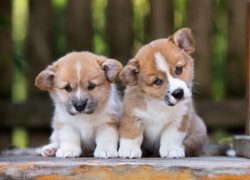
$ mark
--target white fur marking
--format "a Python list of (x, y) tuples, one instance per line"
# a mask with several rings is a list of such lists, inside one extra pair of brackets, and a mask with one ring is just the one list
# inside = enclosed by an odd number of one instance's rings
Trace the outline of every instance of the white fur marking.
[(81, 90), (80, 87), (81, 73), (81, 66), (79, 62), (80, 61), (77, 61), (76, 65), (75, 69), (76, 67), (77, 79), (78, 85), (77, 94), (77, 98), (80, 99)]
[(161, 157), (174, 158), (185, 157), (185, 150), (183, 144), (182, 144), (184, 139), (186, 135), (186, 132), (179, 132), (178, 129), (180, 122), (176, 123), (177, 122), (173, 122), (170, 126), (165, 129), (161, 136), (159, 153)]
[(160, 52), (157, 52), (155, 55), (156, 64), (158, 69), (163, 71), (167, 73), (169, 70), (169, 68), (167, 64), (166, 63), (165, 59)]
[(142, 154), (141, 146), (143, 138), (142, 135), (134, 139), (129, 139), (121, 138), (120, 141), (120, 147), (118, 152), (119, 156), (119, 157), (124, 158), (128, 158), (132, 159), (135, 158), (139, 158), (143, 155)]
[(77, 96), (78, 100), (80, 100), (81, 92), (80, 85), (77, 90)]
[[(112, 127), (106, 126), (102, 126), (97, 130), (96, 141), (96, 148), (94, 152), (94, 157), (105, 158), (116, 157), (118, 156), (117, 149), (118, 143), (117, 145), (118, 139), (118, 133), (116, 129)], [(106, 117), (109, 118), (111, 117)], [(110, 138), (111, 137), (113, 138)]]
[(168, 78), (169, 82), (173, 80), (174, 78), (171, 76), (170, 71), (168, 64), (167, 64), (165, 59), (161, 53), (159, 52), (158, 51), (155, 55), (156, 64), (158, 69), (163, 71), (166, 72), (167, 80)]

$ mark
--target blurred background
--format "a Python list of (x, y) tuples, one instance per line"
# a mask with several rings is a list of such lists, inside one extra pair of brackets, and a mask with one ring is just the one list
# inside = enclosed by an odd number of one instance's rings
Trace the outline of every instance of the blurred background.
[(50, 123), (53, 112), (53, 106), (49, 98), (48, 93), (39, 91), (34, 85), (34, 80), (37, 74), (49, 64), (68, 52), (86, 50), (118, 59), (125, 65), (128, 60), (135, 55), (136, 51), (144, 44), (158, 38), (165, 38), (179, 28), (186, 26), (191, 28), (197, 42), (196, 51), (194, 55), (196, 72), (194, 84), (194, 101), (199, 115), (202, 116), (208, 127), (211, 142), (218, 143), (232, 142), (231, 134), (244, 134), (246, 117), (246, 50), (247, 33), (246, 28), (246, 1), (241, 0), (105, 0), (0, 0), (0, 149), (13, 145), (20, 147), (35, 147), (47, 143), (51, 132)]

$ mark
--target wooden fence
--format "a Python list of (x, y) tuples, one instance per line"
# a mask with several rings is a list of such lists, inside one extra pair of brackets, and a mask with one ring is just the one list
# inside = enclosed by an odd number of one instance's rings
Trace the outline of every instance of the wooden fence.
[[(16, 54), (16, 46), (13, 41), (13, 26), (12, 21), (13, 1), (7, 0), (0, 0), (0, 7), (0, 120), (0, 148), (5, 147), (11, 143), (12, 128), (18, 126), (27, 128), (29, 135), (29, 146), (36, 146), (47, 142), (49, 134), (49, 124), (53, 109), (50, 101), (46, 93), (40, 91), (33, 85), (36, 75), (54, 60), (67, 52), (74, 50), (78, 51), (87, 50), (106, 55), (119, 60), (124, 64), (133, 56), (135, 52), (141, 45), (154, 39), (166, 37), (182, 26), (187, 26), (191, 28), (198, 44), (194, 55), (196, 72), (194, 97), (198, 113), (202, 116), (209, 127), (220, 127), (239, 128), (243, 129), (246, 118), (245, 85), (246, 70), (245, 62), (247, 49), (246, 44), (247, 35), (246, 30), (246, 1), (240, 0), (180, 0), (176, 1), (170, 0), (93, 0), (67, 0), (64, 8), (55, 10), (51, 0), (28, 0), (28, 13), (27, 36), (23, 52), (26, 65), (27, 97), (23, 102), (13, 103), (13, 81), (18, 75), (16, 70), (19, 65)], [(103, 5), (100, 12), (95, 9), (99, 4)], [(185, 3), (184, 9), (180, 9), (179, 3)], [(64, 47), (59, 49), (60, 43), (64, 43)], [(58, 39), (64, 37), (63, 41)]]

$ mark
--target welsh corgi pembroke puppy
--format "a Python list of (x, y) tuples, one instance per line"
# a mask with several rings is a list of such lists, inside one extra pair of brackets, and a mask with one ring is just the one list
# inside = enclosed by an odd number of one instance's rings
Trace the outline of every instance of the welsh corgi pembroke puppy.
[(51, 143), (43, 147), (40, 153), (44, 156), (53, 156), (65, 158), (94, 155), (94, 157), (105, 158), (117, 157), (118, 135), (118, 120), (121, 112), (121, 103), (119, 99), (115, 85), (112, 83), (122, 68), (121, 63), (116, 60), (110, 59), (87, 52), (72, 52), (59, 59), (40, 73), (35, 80), (35, 84), (39, 89), (49, 91), (51, 97), (54, 103), (55, 109), (52, 124), (53, 131), (50, 139)]
[(158, 39), (142, 47), (138, 52), (133, 59), (130, 60), (120, 73), (119, 77), (122, 82), (127, 85), (124, 97), (123, 110), (119, 127), (120, 145), (118, 153), (121, 158), (138, 158), (145, 154), (149, 153), (152, 155), (169, 158), (181, 158), (181, 157), (198, 155), (201, 151), (206, 140), (206, 128), (202, 120), (195, 112), (192, 101), (192, 82), (194, 74), (193, 64), (193, 60), (191, 56), (195, 49), (195, 41), (189, 28), (182, 28), (169, 37), (164, 39)]

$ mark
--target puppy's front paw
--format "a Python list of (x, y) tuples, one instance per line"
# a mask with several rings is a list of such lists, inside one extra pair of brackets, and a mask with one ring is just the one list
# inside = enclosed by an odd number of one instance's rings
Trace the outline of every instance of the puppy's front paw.
[(52, 143), (53, 144), (49, 144), (43, 147), (42, 146), (41, 154), (42, 156), (47, 157), (51, 157), (55, 156), (55, 155), (57, 151), (57, 147), (58, 149), (57, 145), (56, 145)]
[(131, 159), (136, 158), (140, 158), (142, 156), (142, 152), (140, 148), (139, 147), (137, 148), (138, 147), (135, 147), (131, 148), (120, 148), (118, 153), (119, 155), (119, 157), (124, 158), (129, 158)]
[(97, 147), (94, 152), (94, 157), (101, 158), (113, 158), (118, 157), (118, 153), (116, 149), (108, 148), (101, 148)]
[(69, 148), (71, 147), (67, 148), (63, 147), (65, 148), (59, 148), (56, 153), (56, 157), (61, 158), (71, 158), (78, 157), (82, 154), (80, 153), (82, 152), (80, 147), (75, 147)]
[(184, 148), (180, 147), (169, 148), (161, 147), (160, 150), (160, 156), (166, 158), (180, 158), (185, 157), (185, 152)]

